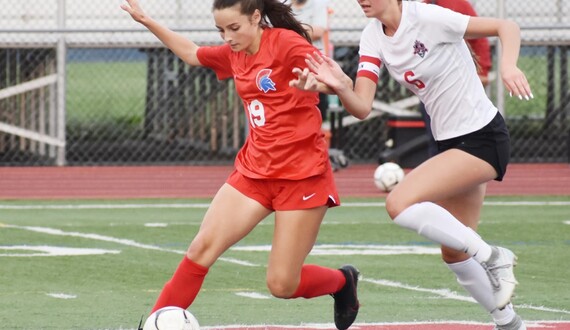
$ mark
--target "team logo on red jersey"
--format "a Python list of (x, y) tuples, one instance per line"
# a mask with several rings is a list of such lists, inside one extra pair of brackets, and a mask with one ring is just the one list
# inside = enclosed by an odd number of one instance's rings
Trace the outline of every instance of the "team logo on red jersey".
[(273, 71), (270, 69), (263, 69), (258, 72), (258, 73), (256, 77), (256, 84), (259, 90), (264, 92), (265, 93), (266, 93), (271, 90), (276, 91), (275, 84), (270, 77), (271, 72)]
[(416, 40), (413, 47), (414, 51), (414, 55), (418, 55), (422, 58), (424, 58), (425, 54), (429, 51), (428, 50), (423, 43), (417, 40)]

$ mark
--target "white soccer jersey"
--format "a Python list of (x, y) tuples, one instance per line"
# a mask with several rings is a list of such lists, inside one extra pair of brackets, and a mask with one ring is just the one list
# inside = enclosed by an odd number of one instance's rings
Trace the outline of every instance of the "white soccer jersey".
[(487, 96), (480, 80), (471, 54), (463, 39), (470, 17), (439, 6), (409, 1), (402, 1), (402, 16), (400, 24), (394, 35), (390, 37), (385, 35), (380, 21), (374, 18), (364, 29), (360, 43), (360, 60), (358, 76), (371, 78), (377, 82), (380, 68), (385, 67), (393, 78), (416, 94), (425, 105), (427, 113), (430, 115), (432, 132), (436, 140), (443, 140), (466, 134), (478, 130), (490, 122), (498, 111)]

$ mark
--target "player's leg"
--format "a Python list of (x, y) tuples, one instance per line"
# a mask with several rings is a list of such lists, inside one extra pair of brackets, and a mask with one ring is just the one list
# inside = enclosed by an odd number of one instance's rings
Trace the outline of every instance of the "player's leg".
[[(479, 263), (465, 253), (442, 246), (442, 257), (449, 268), (455, 273), (458, 283), (463, 286), (466, 291), (491, 315), (494, 321), (500, 329), (511, 322), (516, 321), (522, 322), (516, 327), (503, 329), (525, 329), (520, 326), (525, 324), (516, 314), (511, 303), (501, 309), (497, 308), (493, 291), (486, 271)], [(446, 209), (465, 225), (475, 230), (477, 229), (481, 210), (485, 194), (486, 184), (482, 184), (472, 189), (442, 201), (438, 201), (438, 204)]]
[(315, 243), (319, 228), (328, 206), (323, 206), (306, 210), (284, 211), (276, 211), (275, 218), (275, 228), (267, 273), (267, 285), (273, 295), (282, 298), (311, 298), (326, 295), (332, 295), (335, 299), (335, 313), (334, 318), (337, 329), (343, 330), (348, 328), (354, 321), (357, 315), (359, 306), (356, 290), (359, 273), (352, 265), (346, 265), (338, 269), (334, 269), (312, 264), (304, 264), (305, 260)]
[(494, 168), (486, 162), (461, 150), (455, 149), (450, 149), (427, 160), (410, 172), (394, 189), (388, 196), (386, 202), (387, 211), (396, 224), (415, 231), (431, 240), (456, 250), (463, 251), (484, 261), (488, 259), (491, 254), (491, 247), (482, 241), (478, 235), (463, 224), (447, 210), (433, 202), (447, 199), (492, 180), (496, 175)]
[(396, 224), (411, 230), (433, 241), (452, 249), (465, 252), (487, 268), (490, 279), (494, 285), (496, 304), (501, 308), (508, 304), (516, 284), (512, 270), (516, 258), (512, 252), (503, 248), (493, 248), (470, 228), (462, 223), (447, 210), (431, 201), (441, 201), (466, 192), (497, 177), (497, 171), (491, 164), (480, 158), (458, 149), (450, 149), (429, 159), (410, 172), (404, 179), (389, 195), (386, 202), (388, 212)]
[[(313, 278), (311, 283), (301, 283), (302, 271), (305, 260), (315, 243), (320, 226), (328, 206), (322, 206), (305, 210), (275, 211), (275, 226), (271, 252), (269, 256), (267, 275), (267, 285), (271, 293), (275, 296), (281, 298), (303, 297), (308, 298), (334, 293), (344, 285), (344, 278), (338, 270), (334, 269), (323, 268), (321, 273)], [(311, 271), (320, 272), (320, 268), (310, 269)]]
[(297, 181), (283, 180), (276, 182), (273, 190), (278, 192), (272, 202), (276, 210), (275, 215), (275, 227), (272, 248), (269, 258), (267, 274), (267, 285), (273, 295), (283, 298), (310, 298), (330, 294), (334, 297), (334, 314), (335, 324), (338, 329), (346, 329), (353, 323), (357, 315), (359, 307), (357, 292), (358, 272), (356, 268), (348, 264), (338, 269), (333, 269), (316, 265), (307, 265), (303, 263), (314, 245), (327, 208), (339, 205), (339, 200), (330, 163), (324, 174)]
[(190, 306), (199, 292), (209, 268), (223, 252), (248, 234), (252, 229), (272, 211), (253, 199), (248, 197), (226, 182), (216, 194), (205, 215), (199, 231), (191, 243), (185, 256), (171, 278), (165, 285), (158, 298), (152, 311), (168, 306), (175, 306), (186, 308)]

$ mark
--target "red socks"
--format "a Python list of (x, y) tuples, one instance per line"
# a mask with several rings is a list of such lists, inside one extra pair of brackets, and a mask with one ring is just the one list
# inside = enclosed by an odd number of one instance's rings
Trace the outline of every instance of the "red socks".
[[(199, 292), (209, 268), (200, 265), (185, 257), (184, 257), (170, 280), (164, 286), (151, 312), (167, 306), (177, 306), (186, 309), (191, 305)], [(311, 298), (336, 293), (345, 285), (346, 280), (343, 273), (337, 269), (328, 268), (315, 265), (303, 265), (301, 272), (301, 279), (297, 289), (291, 298)]]
[(340, 270), (323, 267), (315, 265), (303, 265), (301, 272), (301, 279), (297, 289), (291, 298), (297, 298), (301, 297), (306, 298), (311, 298), (336, 293), (345, 285), (346, 279), (344, 275)]
[(164, 286), (151, 312), (151, 313), (161, 308), (168, 306), (177, 306), (185, 309), (190, 306), (198, 294), (206, 275), (209, 269), (194, 262), (185, 256), (174, 273), (172, 277)]

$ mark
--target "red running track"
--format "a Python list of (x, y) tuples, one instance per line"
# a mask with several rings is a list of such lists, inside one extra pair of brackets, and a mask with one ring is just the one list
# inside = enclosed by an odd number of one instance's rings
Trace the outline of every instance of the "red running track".
[[(0, 167), (0, 199), (6, 200), (25, 199), (110, 199), (161, 198), (211, 198), (232, 170), (230, 166), (104, 166), (100, 167)], [(491, 182), (488, 186), (488, 195), (557, 195), (570, 196), (570, 165), (561, 163), (555, 164), (510, 164), (504, 182)], [(387, 194), (381, 192), (374, 186), (372, 176), (377, 164), (351, 165), (335, 173), (335, 178), (341, 197), (383, 197)]]

